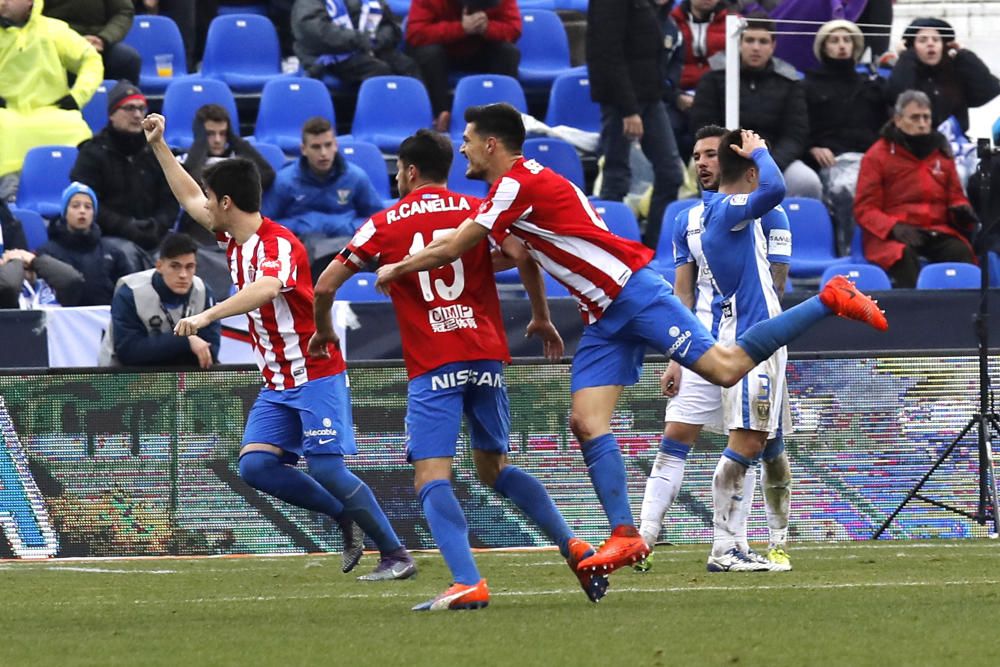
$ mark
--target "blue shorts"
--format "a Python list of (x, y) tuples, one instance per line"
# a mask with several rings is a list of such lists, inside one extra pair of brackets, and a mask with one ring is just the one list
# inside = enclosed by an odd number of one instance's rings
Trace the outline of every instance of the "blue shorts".
[(571, 374), (571, 392), (590, 387), (618, 385), (627, 386), (638, 382), (646, 349), (650, 347), (690, 368), (716, 341), (705, 327), (683, 303), (673, 295), (672, 287), (658, 273), (645, 266), (632, 275), (618, 296), (598, 321), (585, 327), (573, 359)]
[(441, 457), (455, 457), (463, 412), (467, 420), (472, 448), (503, 454), (508, 451), (510, 424), (509, 403), (501, 361), (463, 361), (446, 364), (410, 380), (408, 387), (408, 409), (406, 419), (406, 439), (407, 461)]
[(269, 444), (285, 450), (284, 462), (293, 463), (304, 455), (327, 454), (347, 455), (356, 453), (349, 389), (346, 379), (346, 371), (338, 374), (309, 381), (301, 386), (280, 391), (267, 388), (262, 389), (248, 416), (241, 446), (254, 443)]

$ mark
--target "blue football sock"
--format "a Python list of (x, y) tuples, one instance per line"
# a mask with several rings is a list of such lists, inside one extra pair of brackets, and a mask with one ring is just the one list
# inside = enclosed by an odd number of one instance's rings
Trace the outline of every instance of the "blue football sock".
[(501, 470), (495, 481), (494, 489), (503, 496), (509, 499), (543, 531), (558, 547), (564, 558), (569, 556), (568, 541), (573, 537), (573, 533), (542, 484), (535, 478), (516, 466), (508, 465)]
[(726, 447), (721, 455), (743, 465), (744, 467), (748, 468), (755, 463), (754, 461), (727, 447)]
[(622, 525), (633, 526), (634, 521), (629, 504), (625, 466), (616, 439), (612, 433), (607, 433), (582, 444), (581, 449), (592, 483), (612, 528)]
[(736, 342), (758, 364), (770, 357), (777, 350), (798, 337), (814, 324), (833, 312), (820, 301), (819, 296), (815, 296), (772, 318), (758, 323), (747, 330)]
[(660, 443), (659, 451), (669, 456), (682, 460), (686, 460), (693, 446), (674, 439), (663, 436)]
[(774, 438), (767, 440), (765, 448), (763, 452), (762, 457), (765, 462), (771, 462), (778, 458), (785, 450), (782, 432), (779, 430)]
[(402, 545), (369, 487), (348, 469), (341, 455), (334, 454), (311, 455), (307, 459), (310, 473), (318, 482), (343, 503), (346, 514), (374, 541), (383, 557), (399, 549)]
[(433, 537), (456, 583), (467, 585), (476, 585), (481, 578), (473, 557), (469, 543), (467, 522), (460, 505), (448, 480), (434, 480), (423, 486), (418, 494)]
[(262, 451), (252, 451), (240, 457), (239, 462), (240, 476), (251, 486), (270, 495), (302, 508), (338, 518), (344, 513), (344, 505), (313, 478), (301, 470), (281, 463), (279, 457), (274, 453)]

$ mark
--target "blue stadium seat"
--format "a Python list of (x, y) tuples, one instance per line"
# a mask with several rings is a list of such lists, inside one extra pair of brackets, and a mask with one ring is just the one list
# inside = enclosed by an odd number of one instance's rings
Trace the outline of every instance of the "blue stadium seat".
[[(139, 86), (147, 96), (162, 94), (172, 81), (188, 74), (185, 46), (182, 36), (175, 22), (168, 17), (156, 15), (142, 15), (136, 17), (124, 41), (140, 53), (142, 61)], [(173, 77), (160, 77), (157, 72), (155, 55), (172, 55)]]
[(62, 192), (70, 183), (69, 174), (77, 158), (78, 152), (76, 147), (68, 146), (41, 146), (30, 149), (25, 157), (22, 169), (17, 194), (16, 207), (32, 210), (47, 218), (53, 218), (61, 215), (61, 204)]
[(557, 8), (554, 0), (518, 0), (517, 3), (519, 9), (523, 11), (528, 9), (532, 10), (543, 9), (541, 10), (555, 11)]
[(789, 274), (793, 277), (820, 277), (828, 267), (851, 262), (850, 258), (836, 256), (833, 225), (825, 205), (821, 201), (807, 198), (789, 197), (781, 204), (788, 216), (792, 237), (792, 255)]
[(282, 168), (286, 164), (290, 161), (288, 157), (280, 147), (274, 144), (268, 143), (255, 142), (254, 147), (267, 161), (276, 172)]
[(301, 144), (301, 129), (306, 120), (315, 116), (326, 118), (334, 126), (336, 125), (334, 109), (329, 92), (323, 83), (315, 79), (300, 77), (283, 77), (266, 82), (263, 89), (255, 127), (254, 137), (258, 141), (278, 145), (283, 150), (290, 153), (298, 152)]
[(554, 11), (542, 9), (528, 10), (522, 11), (522, 34), (517, 43), (521, 53), (518, 78), (527, 87), (549, 87), (556, 77), (571, 68), (568, 38), (561, 20)]
[(892, 288), (890, 278), (882, 268), (876, 265), (868, 263), (846, 263), (829, 267), (824, 272), (820, 281), (821, 286), (837, 275), (844, 275), (856, 284), (859, 289), (866, 291), (888, 290)]
[(395, 153), (403, 140), (419, 129), (430, 127), (433, 118), (430, 101), (422, 82), (416, 78), (397, 76), (379, 76), (366, 79), (360, 86), (351, 133), (355, 139), (374, 143), (382, 152)]
[(591, 99), (589, 77), (586, 68), (578, 68), (559, 75), (553, 82), (550, 91), (548, 108), (546, 114), (545, 123), (551, 127), (564, 125), (591, 132), (600, 132), (601, 122), (599, 105)]
[(218, 16), (212, 20), (208, 30), (202, 64), (202, 76), (222, 80), (236, 92), (260, 92), (267, 82), (284, 75), (281, 68), (281, 55), (277, 32), (270, 20), (264, 16), (252, 14), (230, 14)]
[(348, 161), (363, 169), (371, 181), (380, 197), (385, 201), (392, 198), (387, 166), (385, 160), (377, 146), (368, 142), (344, 139), (338, 139), (338, 149)]
[(113, 80), (105, 80), (98, 87), (95, 93), (82, 110), (83, 117), (94, 134), (96, 134), (105, 128), (108, 121), (107, 104), (108, 91), (112, 89), (117, 82)]
[(674, 264), (672, 236), (676, 220), (680, 213), (700, 203), (701, 199), (695, 198), (675, 200), (665, 208), (660, 234), (655, 252), (655, 260), (672, 268)]
[(856, 225), (852, 237), (850, 252), (850, 257), (853, 263), (862, 263), (867, 262), (863, 252), (862, 235), (861, 227)]
[(454, 141), (461, 141), (465, 126), (464, 114), (466, 107), (499, 102), (507, 102), (523, 113), (527, 113), (527, 104), (523, 90), (519, 82), (512, 77), (495, 74), (478, 74), (464, 76), (458, 82), (455, 88), (449, 132)]
[(568, 289), (561, 283), (554, 278), (547, 272), (542, 270), (545, 285), (547, 297), (551, 298), (570, 297), (572, 296)]
[(591, 204), (604, 221), (612, 233), (627, 239), (640, 242), (640, 230), (635, 216), (630, 208), (622, 202), (596, 199), (592, 199)]
[(28, 251), (34, 251), (49, 240), (46, 221), (39, 213), (33, 210), (22, 208), (12, 208), (11, 211), (15, 219), (21, 222), (25, 237)]
[(525, 158), (535, 160), (563, 176), (569, 180), (582, 190), (585, 186), (583, 167), (580, 157), (575, 148), (569, 143), (559, 139), (551, 138), (535, 138), (524, 141), (523, 152)]
[(226, 109), (232, 121), (232, 129), (238, 133), (239, 121), (235, 100), (232, 92), (224, 82), (213, 79), (194, 77), (188, 77), (173, 82), (166, 89), (163, 104), (163, 114), (167, 120), (165, 134), (166, 141), (170, 146), (184, 148), (188, 147), (193, 143), (192, 124), (198, 109), (205, 104), (214, 103)]
[(368, 272), (358, 272), (345, 281), (335, 294), (338, 301), (369, 302), (390, 301), (389, 297), (378, 292), (375, 288), (376, 274)]
[(989, 287), (1000, 287), (1000, 255), (993, 251), (989, 251), (988, 255)]
[(387, 5), (394, 14), (401, 19), (405, 19), (408, 15), (410, 8), (411, 0), (387, 0)]
[(451, 190), (464, 194), (480, 198), (485, 197), (489, 190), (489, 186), (485, 181), (469, 179), (465, 175), (468, 164), (467, 160), (459, 151), (459, 144), (454, 144), (454, 155), (448, 178), (448, 185)]
[(944, 262), (942, 263), (928, 264), (921, 269), (917, 281), (916, 289), (975, 289), (980, 287), (981, 273), (979, 266), (971, 264), (952, 262)]
[(586, 13), (588, 8), (588, 0), (554, 0), (555, 8), (559, 10), (577, 11), (582, 13)]
[(268, 7), (266, 3), (249, 5), (239, 5), (219, 4), (217, 11), (217, 15), (246, 14), (253, 14), (263, 16), (268, 16)]

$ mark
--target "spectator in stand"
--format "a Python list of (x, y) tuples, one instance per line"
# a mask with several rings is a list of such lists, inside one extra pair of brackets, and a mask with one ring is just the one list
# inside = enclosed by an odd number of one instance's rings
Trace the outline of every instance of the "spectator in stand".
[(656, 13), (663, 36), (663, 48), (661, 56), (665, 93), (663, 98), (681, 159), (686, 161), (690, 156), (695, 139), (689, 128), (689, 111), (694, 96), (680, 86), (685, 58), (685, 45), (683, 36), (673, 15), (675, 8), (674, 0), (657, 1)]
[(104, 239), (119, 246), (136, 269), (147, 268), (152, 265), (146, 253), (155, 250), (177, 218), (178, 207), (155, 158), (147, 144), (142, 129), (142, 123), (147, 111), (147, 101), (139, 88), (124, 80), (118, 82), (108, 93), (109, 124), (91, 140), (81, 144), (78, 157), (70, 175), (72, 180), (86, 184), (94, 190), (101, 204), (97, 218)]
[[(80, 111), (93, 95), (103, 78), (103, 67), (100, 56), (90, 43), (63, 22), (42, 15), (43, 2), (39, 0), (3, 0), (0, 4), (0, 198), (6, 199), (16, 190), (17, 174), (21, 169), (25, 155), (31, 148), (42, 145), (75, 145), (91, 136), (91, 132)], [(76, 76), (72, 88), (68, 84), (67, 71)]]
[(395, 75), (419, 77), (420, 70), (415, 61), (398, 49), (403, 37), (401, 28), (393, 19), (380, 0), (296, 0), (292, 10), (292, 28), (295, 52), (308, 75), (318, 78), (330, 73), (346, 83), (355, 84), (374, 76)]
[(16, 220), (4, 202), (0, 199), (0, 308), (11, 309), (33, 309), (43, 306), (73, 305), (77, 302), (84, 283), (84, 276), (71, 266), (53, 257), (37, 255), (25, 249), (26, 240), (20, 221)]
[(861, 230), (865, 258), (888, 271), (898, 287), (914, 287), (919, 273), (921, 256), (932, 262), (975, 262), (969, 239), (975, 225), (975, 216), (961, 186), (947, 139), (932, 127), (931, 100), (921, 91), (904, 91), (896, 101), (894, 118), (885, 125), (880, 138), (863, 156), (858, 182), (854, 213)]
[[(665, 93), (664, 40), (654, 4), (645, 2), (623, 4), (618, 0), (591, 0), (588, 6), (587, 63), (591, 86), (591, 97), (602, 106), (601, 148), (604, 160), (602, 184), (599, 197), (622, 202), (631, 185), (629, 158), (632, 143), (639, 141), (644, 154), (652, 165), (654, 176), (653, 191), (643, 241), (648, 246), (656, 248), (665, 207), (676, 198), (683, 176), (676, 143), (663, 100)], [(665, 0), (656, 0), (656, 4), (665, 4)]]
[(155, 268), (127, 275), (117, 281), (111, 306), (111, 323), (103, 339), (99, 359), (100, 366), (160, 366), (175, 365), (209, 367), (218, 361), (221, 322), (217, 321), (201, 329), (197, 335), (186, 337), (174, 335), (174, 327), (181, 319), (198, 314), (215, 305), (211, 289), (197, 276), (196, 243), (186, 234), (170, 234), (163, 240)]
[(520, 55), (516, 42), (520, 37), (522, 28), (521, 18), (516, 0), (412, 0), (407, 20), (406, 39), (408, 50), (419, 64), (423, 79), (429, 94), (435, 119), (434, 128), (440, 132), (447, 132), (450, 124), (449, 71), (503, 74), (517, 78)]
[(62, 204), (63, 215), (49, 225), (49, 241), (36, 250), (39, 256), (51, 256), (68, 264), (81, 273), (85, 281), (81, 294), (75, 302), (59, 301), (63, 306), (76, 305), (85, 306), (110, 304), (115, 282), (133, 269), (120, 249), (102, 238), (101, 230), (94, 222), (98, 212), (98, 199), (93, 190), (82, 183), (73, 182), (63, 191)]
[(272, 188), (263, 199), (262, 212), (265, 216), (281, 224), (296, 234), (302, 241), (309, 253), (311, 260), (331, 256), (343, 248), (363, 222), (374, 213), (383, 208), (383, 203), (365, 172), (359, 167), (348, 162), (337, 150), (336, 138), (329, 120), (321, 117), (315, 117), (306, 121), (302, 129), (301, 158), (279, 170)]
[[(226, 109), (216, 104), (206, 104), (197, 110), (192, 126), (194, 138), (194, 142), (185, 154), (181, 155), (178, 159), (195, 180), (200, 182), (203, 169), (222, 160), (237, 157), (244, 157), (254, 162), (260, 173), (262, 187), (265, 191), (274, 183), (275, 171), (267, 160), (258, 152), (254, 146), (233, 131), (231, 120)], [(180, 223), (179, 230), (190, 235), (201, 245), (217, 245), (215, 237), (183, 212)]]
[(955, 117), (964, 132), (969, 130), (968, 108), (982, 106), (1000, 94), (1000, 82), (990, 71), (987, 65), (973, 52), (960, 46), (956, 40), (953, 27), (944, 20), (933, 18), (917, 18), (905, 29), (903, 37), (905, 48), (893, 68), (889, 81), (889, 93), (893, 98), (907, 90), (920, 90), (931, 98), (933, 114), (932, 124), (937, 127), (951, 116)]
[(71, 28), (84, 37), (102, 56), (106, 79), (126, 79), (138, 85), (141, 66), (141, 56), (134, 48), (122, 42), (131, 27), (135, 11), (131, 0), (45, 0), (44, 15), (67, 22)]
[(858, 73), (856, 66), (864, 50), (864, 38), (859, 28), (849, 20), (835, 20), (822, 24), (814, 40), (814, 52), (821, 66), (806, 73), (804, 81), (809, 120), (809, 152), (805, 160), (819, 175), (823, 185), (824, 198), (832, 209), (838, 249), (842, 255), (848, 255), (854, 228), (853, 204), (862, 156), (878, 139), (879, 133), (889, 116), (884, 81), (871, 73)]
[[(752, 13), (740, 40), (740, 97), (739, 114), (741, 127), (753, 129), (768, 142), (773, 159), (782, 170), (786, 183), (787, 196), (822, 198), (822, 185), (817, 174), (803, 162), (809, 138), (808, 111), (803, 87), (794, 68), (773, 56), (776, 43), (774, 23)], [(695, 131), (706, 125), (725, 126), (725, 53), (717, 53), (710, 59), (713, 70), (704, 75), (699, 82), (692, 111), (692, 123)]]
[[(726, 44), (725, 27), (727, 13), (726, 2), (719, 0), (684, 0), (673, 9), (672, 15), (681, 32), (684, 48), (684, 64), (679, 85), (683, 91), (694, 91), (703, 75), (712, 70), (708, 60), (718, 52), (724, 53)], [(681, 104), (685, 111), (690, 108), (693, 103), (693, 95), (688, 94)]]

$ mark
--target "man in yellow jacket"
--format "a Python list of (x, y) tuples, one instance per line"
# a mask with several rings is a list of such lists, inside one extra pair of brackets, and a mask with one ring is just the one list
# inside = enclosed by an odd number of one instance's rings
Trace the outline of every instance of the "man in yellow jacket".
[[(8, 195), (15, 179), (9, 177), (20, 171), (25, 155), (30, 148), (41, 145), (76, 145), (92, 136), (80, 110), (93, 95), (103, 78), (103, 66), (101, 56), (92, 45), (64, 22), (42, 16), (43, 0), (0, 0), (0, 196)], [(75, 73), (76, 79), (71, 89), (68, 84), (67, 72)]]

